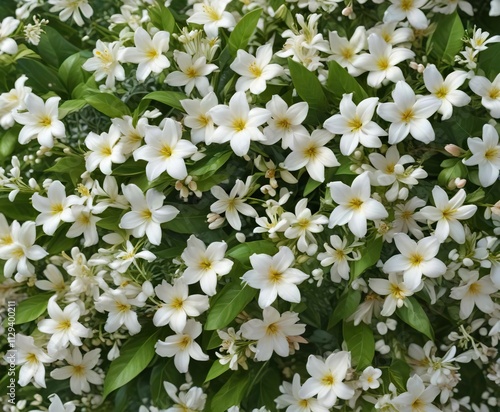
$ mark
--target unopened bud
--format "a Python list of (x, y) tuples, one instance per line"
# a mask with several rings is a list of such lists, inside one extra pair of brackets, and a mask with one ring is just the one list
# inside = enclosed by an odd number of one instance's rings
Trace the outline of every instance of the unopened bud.
[(356, 160), (360, 160), (362, 158), (363, 154), (360, 150), (356, 150), (353, 155), (353, 156)]
[(244, 233), (240, 232), (236, 233), (236, 236), (235, 236), (238, 241), (238, 242), (243, 243), (246, 241), (246, 237)]
[(458, 157), (464, 154), (465, 152), (463, 149), (458, 146), (454, 144), (447, 144), (444, 149), (450, 154), (455, 157)]
[(462, 188), (466, 185), (467, 181), (466, 179), (456, 178), (455, 180), (455, 184), (458, 189)]
[(346, 17), (348, 17), (353, 13), (353, 9), (352, 6), (349, 6), (345, 7), (342, 11), (342, 15)]
[(464, 266), (469, 267), (470, 267), (474, 265), (474, 262), (469, 258), (464, 258), (462, 263), (463, 263)]

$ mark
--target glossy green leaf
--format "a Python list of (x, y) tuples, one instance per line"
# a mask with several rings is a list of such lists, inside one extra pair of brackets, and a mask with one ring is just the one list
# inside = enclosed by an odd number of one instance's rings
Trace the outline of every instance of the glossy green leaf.
[(66, 86), (66, 87), (70, 92), (74, 90), (76, 86), (86, 81), (87, 74), (83, 72), (82, 66), (87, 59), (80, 54), (81, 53), (76, 53), (69, 57), (63, 62), (59, 68), (58, 73), (60, 78)]
[(61, 157), (54, 165), (46, 170), (50, 172), (63, 173), (69, 173), (75, 170), (75, 169), (80, 170), (83, 172), (85, 168), (85, 162), (82, 156), (72, 155), (71, 156)]
[(121, 118), (126, 115), (130, 115), (131, 113), (129, 109), (124, 102), (114, 95), (109, 93), (99, 93), (89, 96), (85, 97), (86, 102), (100, 112), (111, 118)]
[(250, 39), (256, 28), (260, 17), (262, 13), (262, 9), (258, 8), (246, 14), (243, 17), (237, 24), (234, 29), (231, 33), (228, 42), (231, 55), (236, 56), (238, 50), (240, 49), (245, 50), (248, 44)]
[(366, 92), (357, 81), (357, 80), (348, 73), (346, 69), (341, 66), (338, 62), (331, 60), (333, 61), (328, 62), (328, 70), (327, 89), (331, 91), (336, 98), (340, 101), (344, 94), (353, 93), (353, 101), (357, 103), (368, 97)]
[(379, 237), (374, 240), (369, 242), (369, 247), (365, 248), (361, 251), (362, 254), (360, 260), (352, 261), (350, 266), (351, 270), (350, 278), (353, 280), (360, 276), (363, 272), (372, 267), (377, 263), (380, 258), (383, 242), (383, 238)]
[(37, 47), (39, 54), (46, 63), (58, 68), (65, 59), (79, 51), (78, 47), (69, 42), (60, 32), (49, 25), (44, 27), (44, 31), (40, 37), (40, 41)]
[(310, 109), (316, 110), (320, 112), (325, 119), (327, 115), (328, 102), (322, 86), (316, 75), (301, 64), (296, 62), (289, 58), (288, 61), (288, 65), (293, 84), (298, 94), (303, 100), (309, 104)]
[(148, 12), (152, 22), (154, 26), (161, 30), (171, 33), (174, 31), (176, 23), (174, 17), (168, 8), (162, 3), (157, 2), (154, 6), (149, 8)]
[(45, 313), (50, 297), (54, 295), (53, 293), (46, 292), (48, 293), (43, 293), (37, 294), (22, 301), (17, 304), (15, 316), (15, 324), (18, 325), (33, 321), (35, 320)]
[(10, 156), (14, 151), (17, 144), (20, 127), (13, 127), (5, 131), (0, 130), (0, 160), (4, 159)]
[(157, 101), (164, 104), (168, 106), (179, 110), (184, 111), (180, 101), (188, 98), (184, 93), (179, 92), (167, 91), (156, 91), (148, 94), (141, 100), (141, 105), (149, 100)]
[(78, 111), (84, 107), (88, 105), (86, 101), (82, 99), (77, 99), (79, 100), (68, 100), (62, 103), (59, 107), (59, 119), (64, 119), (67, 115)]
[(24, 59), (24, 58), (17, 61), (17, 68), (28, 77), (26, 85), (32, 87), (34, 92), (40, 95), (50, 92), (54, 92), (63, 97), (68, 95), (67, 90), (59, 78), (55, 70), (45, 65), (38, 61), (30, 59)]
[(277, 247), (275, 243), (269, 240), (260, 240), (258, 241), (246, 242), (238, 245), (230, 249), (227, 253), (228, 256), (234, 259), (243, 264), (249, 263), (249, 258), (253, 253), (262, 254), (274, 255), (278, 251)]
[(140, 333), (129, 338), (120, 351), (120, 356), (116, 359), (112, 361), (105, 378), (103, 396), (105, 398), (112, 392), (129, 382), (142, 372), (148, 365), (153, 358), (155, 353), (155, 345), (158, 340), (159, 332), (158, 328), (144, 328)]
[(407, 297), (404, 302), (405, 303), (402, 307), (397, 309), (396, 313), (399, 317), (402, 320), (411, 327), (416, 330), (422, 333), (430, 339), (434, 341), (434, 332), (432, 326), (428, 317), (425, 311), (417, 300), (413, 297)]
[(230, 377), (213, 398), (211, 404), (211, 412), (220, 412), (225, 411), (232, 406), (240, 404), (245, 394), (248, 384), (248, 373), (234, 373)]
[(229, 363), (223, 364), (218, 360), (216, 360), (212, 365), (205, 379), (205, 383), (216, 378), (224, 373), (229, 370)]
[(332, 314), (330, 317), (328, 325), (329, 330), (339, 322), (346, 319), (354, 313), (358, 306), (361, 300), (361, 291), (347, 288), (334, 305), (334, 309)]
[(389, 376), (391, 381), (397, 388), (401, 392), (406, 392), (406, 383), (410, 375), (411, 369), (407, 362), (399, 359), (394, 359), (389, 368)]
[(436, 29), (427, 40), (427, 53), (436, 58), (438, 62), (443, 61), (449, 64), (453, 64), (455, 55), (462, 49), (463, 45), (464, 28), (459, 15), (456, 11), (452, 14), (439, 14), (436, 23)]
[(233, 321), (236, 317), (257, 294), (257, 290), (248, 286), (244, 286), (238, 282), (232, 282), (225, 286), (217, 295), (217, 299), (209, 311), (205, 325), (205, 330), (213, 330), (223, 328)]
[(232, 151), (220, 151), (212, 155), (208, 155), (204, 158), (199, 161), (195, 164), (193, 169), (190, 171), (190, 175), (195, 176), (201, 176), (202, 178), (206, 178), (214, 174), (218, 170), (225, 165), (232, 155)]
[(343, 337), (351, 354), (352, 363), (359, 372), (371, 364), (375, 353), (375, 340), (371, 327), (361, 322), (359, 325), (355, 326), (353, 322), (344, 322), (343, 327)]

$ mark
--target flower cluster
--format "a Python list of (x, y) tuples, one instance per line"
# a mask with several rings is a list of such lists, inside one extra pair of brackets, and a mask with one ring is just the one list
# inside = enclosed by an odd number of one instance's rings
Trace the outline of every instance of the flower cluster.
[[(500, 359), (497, 350), (500, 337), (500, 149), (498, 120), (500, 116), (500, 32), (491, 17), (500, 15), (500, 1), (402, 0), (191, 0), (187, 1), (117, 0), (6, 0), (0, 10), (0, 103), (0, 251), (2, 318), (8, 318), (9, 332), (0, 340), (3, 364), (16, 364), (0, 383), (6, 411), (59, 412), (115, 410), (149, 412), (199, 411), (230, 412), (324, 412), (333, 410), (434, 411), (493, 411), (499, 408)], [(14, 323), (6, 307), (16, 306)], [(6, 388), (14, 381), (15, 393)]]

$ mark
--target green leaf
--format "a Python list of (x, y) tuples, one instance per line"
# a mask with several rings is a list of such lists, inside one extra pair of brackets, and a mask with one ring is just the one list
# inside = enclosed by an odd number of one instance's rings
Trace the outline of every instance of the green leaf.
[(156, 91), (148, 94), (141, 100), (141, 105), (146, 101), (152, 100), (157, 101), (164, 104), (168, 106), (179, 110), (184, 111), (180, 101), (189, 98), (185, 94), (180, 92), (166, 91)]
[(454, 166), (446, 168), (441, 171), (438, 176), (438, 182), (441, 187), (447, 187), (450, 181), (456, 178), (462, 178), (467, 177), (467, 167), (463, 164), (461, 160), (459, 159)]
[(86, 101), (82, 99), (77, 99), (79, 100), (68, 100), (62, 103), (59, 107), (59, 119), (62, 119), (67, 116), (67, 115), (78, 111), (84, 107), (88, 105)]
[(175, 207), (180, 210), (180, 212), (175, 219), (164, 224), (162, 226), (177, 233), (188, 234), (204, 233), (208, 228), (208, 224), (206, 221), (207, 217), (207, 213), (205, 210), (201, 210), (191, 205), (174, 204)]
[(204, 179), (212, 175), (223, 166), (225, 165), (232, 155), (232, 151), (221, 151), (212, 155), (208, 155), (199, 161), (194, 165), (195, 167), (191, 170), (189, 174), (193, 176), (200, 176)]
[(351, 262), (351, 273), (350, 277), (351, 281), (355, 279), (361, 275), (365, 271), (369, 268), (374, 266), (380, 258), (383, 242), (383, 238), (379, 237), (369, 243), (370, 247), (363, 249), (361, 259)]
[(3, 132), (0, 138), (0, 161), (10, 156), (14, 152), (18, 139), (20, 128), (18, 127), (13, 127)]
[(255, 253), (264, 253), (270, 255), (274, 255), (278, 251), (277, 247), (275, 243), (269, 240), (262, 240), (258, 241), (246, 242), (233, 247), (226, 254), (234, 259), (243, 264), (248, 264), (250, 256)]
[(222, 344), (222, 340), (219, 336), (217, 331), (213, 331), (210, 335), (210, 338), (207, 343), (202, 346), (208, 350), (212, 349), (217, 348)]
[(327, 329), (329, 330), (339, 322), (346, 319), (354, 313), (359, 304), (361, 300), (361, 291), (347, 288), (343, 293), (335, 304), (335, 308), (329, 320), (328, 327)]
[(18, 60), (16, 64), (19, 71), (27, 75), (28, 79), (25, 85), (32, 87), (34, 92), (40, 95), (50, 92), (54, 92), (61, 96), (67, 96), (67, 91), (65, 87), (62, 83), (54, 69), (47, 66), (38, 61), (30, 59), (23, 59)]
[(449, 64), (453, 64), (455, 55), (462, 49), (463, 45), (464, 28), (458, 13), (454, 12), (453, 14), (445, 15), (439, 15), (436, 22), (436, 29), (427, 40), (427, 53), (436, 58), (438, 62), (443, 61)]
[(240, 49), (245, 50), (249, 42), (249, 41), (255, 30), (262, 12), (262, 9), (258, 8), (244, 15), (242, 19), (238, 22), (234, 29), (231, 33), (228, 41), (229, 49), (232, 56), (236, 56), (238, 50)]
[(47, 169), (47, 171), (59, 173), (70, 173), (76, 169), (82, 171), (82, 174), (85, 169), (85, 162), (83, 157), (75, 155), (69, 155), (71, 156), (62, 157), (51, 167)]
[(404, 302), (404, 305), (400, 308), (397, 309), (396, 314), (407, 324), (414, 329), (422, 333), (430, 339), (434, 341), (434, 332), (429, 319), (425, 311), (419, 303), (414, 297), (407, 297)]
[(132, 380), (146, 368), (155, 355), (155, 345), (158, 340), (160, 330), (156, 328), (143, 328), (142, 332), (128, 339), (121, 349), (119, 357), (112, 361), (104, 382), (104, 386), (103, 397), (105, 398), (113, 391), (121, 387)]
[(479, 53), (479, 68), (483, 70), (488, 78), (494, 79), (500, 71), (500, 60), (498, 57), (500, 54), (500, 42), (495, 44), (489, 44), (487, 49)]
[(327, 114), (328, 102), (322, 86), (316, 75), (301, 64), (296, 62), (289, 58), (288, 61), (288, 65), (293, 84), (298, 94), (303, 100), (309, 104), (310, 109), (318, 111), (317, 115), (326, 118)]
[(394, 359), (389, 368), (389, 376), (391, 381), (397, 388), (401, 392), (406, 392), (406, 383), (410, 375), (411, 369), (407, 363), (402, 360), (398, 359)]
[(229, 363), (223, 364), (218, 360), (216, 360), (212, 365), (205, 379), (205, 383), (216, 378), (224, 373), (229, 370)]
[(370, 365), (373, 359), (375, 352), (375, 342), (372, 328), (362, 322), (359, 325), (355, 326), (353, 322), (344, 322), (343, 327), (343, 337), (347, 345), (348, 350), (351, 352), (352, 361), (358, 371), (363, 369)]
[(55, 67), (59, 67), (64, 60), (73, 54), (79, 52), (79, 49), (63, 37), (59, 31), (48, 25), (44, 27), (44, 33), (41, 34), (38, 46), (38, 53), (46, 63)]
[(181, 375), (176, 369), (173, 363), (173, 359), (170, 360), (162, 362), (152, 368), (149, 383), (152, 403), (159, 408), (167, 408), (169, 405), (168, 399), (164, 385), (165, 380), (178, 386), (182, 383), (179, 379)]
[(231, 376), (213, 398), (211, 404), (211, 412), (218, 412), (225, 411), (232, 406), (240, 404), (245, 394), (248, 384), (248, 373), (243, 372), (241, 373), (236, 373)]
[(331, 60), (333, 61), (328, 62), (328, 69), (327, 89), (330, 90), (337, 99), (341, 100), (344, 94), (353, 93), (353, 102), (358, 103), (362, 100), (367, 98), (368, 96), (365, 90), (360, 85), (355, 78), (350, 75), (345, 68), (343, 68), (338, 62)]
[(232, 282), (227, 285), (217, 294), (217, 298), (208, 313), (207, 320), (205, 324), (205, 330), (212, 330), (224, 328), (226, 326), (235, 319), (238, 314), (250, 303), (257, 293), (257, 290), (248, 286), (244, 286), (238, 282)]
[(72, 92), (78, 84), (86, 82), (86, 76), (82, 69), (82, 65), (88, 60), (79, 53), (76, 53), (66, 59), (59, 68), (58, 73), (60, 78), (64, 83), (69, 91)]
[(422, 333), (430, 339), (434, 341), (434, 331), (432, 327), (431, 323), (425, 311), (415, 298), (410, 296), (404, 300), (404, 305), (396, 310), (396, 313), (403, 322)]
[(171, 33), (174, 31), (176, 22), (174, 17), (170, 11), (163, 3), (158, 3), (149, 8), (148, 12), (151, 19), (152, 24), (159, 29)]
[(15, 324), (18, 325), (33, 321), (40, 317), (47, 309), (48, 301), (53, 294), (54, 293), (40, 293), (35, 295), (20, 302), (16, 307)]
[(124, 102), (114, 95), (109, 93), (99, 93), (89, 96), (85, 97), (86, 102), (100, 112), (111, 118), (121, 118), (126, 115), (130, 115), (131, 113), (129, 109)]
[(23, 222), (29, 220), (35, 220), (38, 213), (33, 208), (31, 204), (31, 194), (19, 193), (15, 199), (12, 203), (5, 194), (0, 197), (0, 211), (8, 218), (17, 220)]

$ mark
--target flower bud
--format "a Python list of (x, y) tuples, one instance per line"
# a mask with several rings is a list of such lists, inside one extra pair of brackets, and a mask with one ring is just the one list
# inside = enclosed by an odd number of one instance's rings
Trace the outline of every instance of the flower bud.
[(458, 157), (464, 154), (465, 152), (463, 149), (458, 146), (454, 144), (448, 144), (445, 146), (445, 150), (450, 154), (455, 157)]

